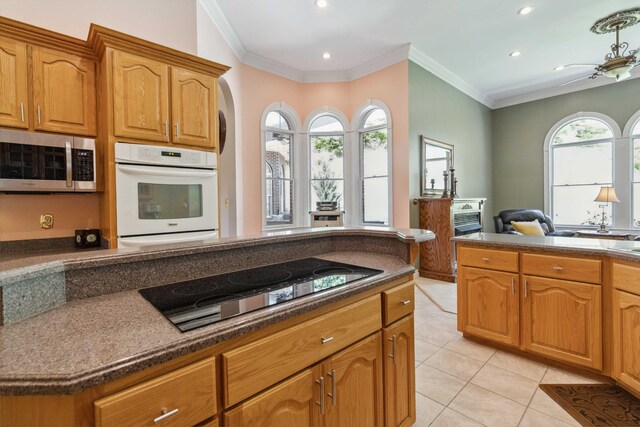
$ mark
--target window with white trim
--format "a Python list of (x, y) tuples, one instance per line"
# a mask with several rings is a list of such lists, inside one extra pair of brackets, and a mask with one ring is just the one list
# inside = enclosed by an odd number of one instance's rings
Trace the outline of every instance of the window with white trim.
[[(555, 225), (595, 225), (600, 223), (601, 213), (598, 202), (594, 201), (601, 187), (613, 185), (613, 152), (614, 134), (612, 129), (606, 122), (595, 117), (582, 117), (572, 119), (558, 128), (551, 138), (549, 149), (550, 153), (550, 192), (551, 214)], [(605, 210), (607, 224), (613, 225), (612, 207), (610, 203)]]
[(319, 116), (312, 121), (309, 128), (310, 156), (310, 210), (315, 211), (317, 202), (337, 202), (339, 211), (344, 207), (344, 142), (345, 136), (343, 124), (334, 116), (330, 114), (325, 114)]
[(270, 111), (267, 115), (263, 127), (264, 136), (265, 188), (265, 213), (267, 226), (281, 226), (292, 225), (294, 216), (293, 205), (293, 190), (294, 186), (293, 171), (293, 147), (294, 131), (289, 120), (284, 115), (277, 111)]
[(365, 114), (359, 127), (360, 175), (360, 218), (362, 223), (366, 225), (389, 225), (389, 186), (388, 119), (385, 111), (380, 108), (373, 108)]
[(640, 227), (640, 117), (630, 131), (630, 139), (633, 152), (632, 161), (632, 172), (633, 216), (633, 227)]

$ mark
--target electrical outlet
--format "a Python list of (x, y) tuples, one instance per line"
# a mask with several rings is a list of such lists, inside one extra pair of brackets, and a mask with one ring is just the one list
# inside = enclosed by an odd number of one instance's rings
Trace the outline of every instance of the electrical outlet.
[(49, 229), (53, 228), (54, 224), (54, 218), (53, 214), (47, 213), (43, 214), (41, 214), (40, 221), (40, 227), (43, 229)]
[(230, 207), (230, 203), (229, 199), (225, 199), (224, 204), (225, 208), (229, 208)]

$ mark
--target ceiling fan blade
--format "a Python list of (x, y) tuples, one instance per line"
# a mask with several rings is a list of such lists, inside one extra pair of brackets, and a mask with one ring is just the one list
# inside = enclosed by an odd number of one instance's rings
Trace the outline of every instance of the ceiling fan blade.
[(595, 78), (594, 75), (590, 74), (590, 75), (583, 76), (573, 80), (561, 84), (558, 86), (564, 86), (575, 82), (589, 78)]
[(598, 64), (582, 64), (578, 63), (576, 64), (570, 64), (564, 65), (564, 68), (573, 67), (596, 67), (600, 65)]

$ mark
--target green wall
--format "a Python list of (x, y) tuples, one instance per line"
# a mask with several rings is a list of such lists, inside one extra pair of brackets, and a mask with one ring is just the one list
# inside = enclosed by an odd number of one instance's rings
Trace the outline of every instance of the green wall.
[[(493, 231), (493, 223), (491, 219), (493, 197), (492, 182), (491, 110), (432, 74), (410, 60), (409, 65), (409, 129), (410, 151), (409, 167), (410, 179), (410, 196), (415, 197), (420, 194), (420, 136), (422, 135), (454, 145), (454, 154), (456, 173), (458, 180), (458, 193), (460, 197), (484, 197), (488, 199), (485, 218), (489, 227), (487, 231)], [(411, 204), (410, 225), (415, 228), (419, 227), (418, 207)]]
[(544, 169), (543, 150), (545, 137), (552, 126), (562, 119), (578, 112), (595, 112), (607, 115), (617, 122), (622, 131), (632, 115), (640, 109), (640, 78), (590, 89), (494, 110), (492, 114), (493, 144), (493, 205), (494, 213), (504, 209), (517, 208), (529, 208), (544, 209)]

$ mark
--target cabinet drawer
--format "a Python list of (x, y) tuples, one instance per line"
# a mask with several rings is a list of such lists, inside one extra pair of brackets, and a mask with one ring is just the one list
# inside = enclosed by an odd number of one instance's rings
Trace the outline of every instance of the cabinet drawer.
[(413, 312), (415, 307), (414, 298), (414, 283), (408, 283), (383, 292), (382, 294), (383, 304), (384, 324), (387, 325)]
[(617, 263), (613, 263), (613, 285), (615, 288), (636, 294), (640, 294), (640, 268)]
[[(160, 421), (162, 426), (171, 426), (194, 425), (216, 415), (215, 378), (214, 358), (209, 358), (112, 395), (98, 400), (94, 403), (95, 411), (95, 422), (97, 426), (152, 426)], [(165, 419), (158, 419), (165, 414)]]
[(224, 382), (224, 395), (225, 407), (229, 407), (254, 394), (351, 344), (381, 328), (381, 310), (380, 295), (376, 295), (274, 334), (222, 355)]
[(463, 247), (458, 247), (458, 261), (461, 265), (496, 270), (512, 272), (518, 272), (518, 253), (511, 251), (494, 250)]
[(525, 253), (523, 256), (523, 274), (528, 275), (555, 278), (567, 280), (599, 284), (601, 283), (601, 261), (592, 259), (570, 258), (555, 256), (532, 254)]

